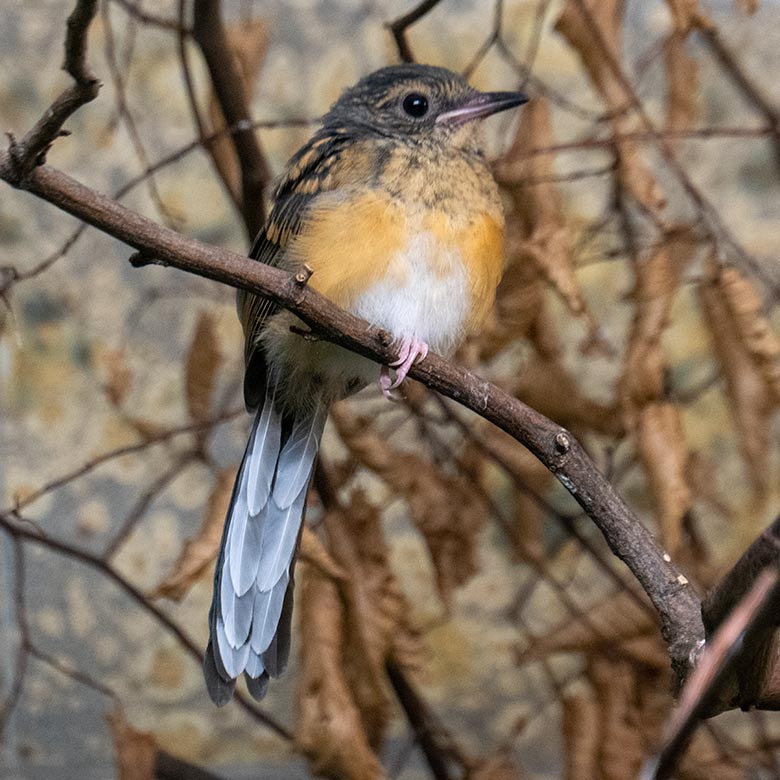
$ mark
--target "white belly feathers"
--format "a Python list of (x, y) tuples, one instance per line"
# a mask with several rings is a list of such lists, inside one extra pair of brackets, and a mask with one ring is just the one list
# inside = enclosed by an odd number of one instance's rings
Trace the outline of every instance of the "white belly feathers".
[(409, 336), (425, 341), (433, 352), (449, 355), (462, 339), (469, 313), (469, 291), (466, 270), (458, 252), (442, 244), (431, 232), (421, 232), (414, 235), (407, 247), (393, 258), (383, 279), (360, 295), (351, 309), (355, 315), (386, 329), (398, 337)]

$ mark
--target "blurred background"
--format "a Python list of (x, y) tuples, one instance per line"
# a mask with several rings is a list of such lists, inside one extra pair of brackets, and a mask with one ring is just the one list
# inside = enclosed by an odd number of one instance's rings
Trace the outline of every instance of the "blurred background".
[[(325, 433), (321, 464), (329, 485), (328, 509), (313, 491), (296, 596), (294, 661), (257, 710), (234, 703), (217, 711), (206, 694), (197, 657), (206, 643), (212, 568), (224, 507), (250, 424), (241, 402), (242, 338), (230, 289), (172, 269), (129, 266), (130, 249), (29, 195), (3, 186), (0, 201), (0, 505), (52, 543), (13, 538), (0, 524), (0, 776), (11, 778), (148, 778), (168, 760), (173, 777), (195, 777), (193, 764), (225, 778), (463, 778), (472, 780), (630, 778), (653, 749), (672, 706), (670, 663), (649, 602), (560, 485), (521, 447), (457, 406), (407, 382), (405, 404), (387, 404), (373, 388), (338, 406)], [(590, 25), (574, 0), (442, 0), (405, 32), (414, 59), (464, 72), (481, 89), (524, 89), (535, 99), (518, 113), (489, 120), (488, 144), (507, 209), (507, 271), (491, 321), (456, 359), (569, 428), (702, 593), (718, 579), (777, 512), (780, 375), (778, 224), (780, 209), (780, 3), (741, 0), (590, 2)], [(238, 167), (224, 136), (202, 142), (223, 124), (199, 50), (189, 35), (189, 2), (103, 0), (89, 35), (89, 61), (103, 84), (99, 98), (76, 113), (47, 158), (51, 164), (132, 208), (199, 240), (245, 253), (250, 243), (235, 202)], [(400, 56), (388, 24), (419, 4), (376, 0), (224, 0), (223, 12), (269, 169), (276, 176), (343, 88)], [(0, 14), (0, 115), (3, 129), (22, 136), (69, 81), (59, 69), (70, 0), (4, 0)], [(777, 715), (730, 712), (704, 724), (679, 770), (679, 778), (780, 778)], [(430, 727), (428, 750), (414, 727), (414, 713)], [(443, 757), (447, 775), (432, 769), (430, 750)]]

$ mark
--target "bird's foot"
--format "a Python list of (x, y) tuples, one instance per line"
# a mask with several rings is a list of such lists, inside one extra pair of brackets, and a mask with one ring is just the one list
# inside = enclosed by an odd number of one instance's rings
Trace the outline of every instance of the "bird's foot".
[[(414, 364), (424, 359), (428, 355), (429, 348), (427, 343), (414, 337), (404, 337), (401, 343), (398, 359), (387, 366), (382, 366), (380, 372), (379, 386), (384, 396), (389, 400), (396, 400), (390, 391), (399, 387), (406, 377), (409, 371)], [(395, 380), (391, 382), (389, 367), (395, 368), (396, 374)]]
[(393, 383), (390, 374), (389, 366), (383, 365), (380, 368), (379, 386), (385, 398), (390, 401), (394, 402), (399, 400), (401, 400), (391, 393), (391, 388)]

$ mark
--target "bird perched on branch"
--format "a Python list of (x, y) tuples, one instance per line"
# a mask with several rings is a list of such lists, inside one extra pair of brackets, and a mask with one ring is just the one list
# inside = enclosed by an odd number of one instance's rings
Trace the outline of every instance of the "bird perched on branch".
[[(398, 361), (379, 369), (379, 385), (387, 397), (403, 381), (412, 365), (431, 350), (450, 355), (466, 335), (479, 327), (492, 305), (503, 268), (503, 214), (498, 192), (483, 153), (479, 125), (482, 118), (526, 102), (519, 92), (477, 92), (459, 74), (437, 67), (411, 64), (382, 68), (346, 90), (327, 113), (318, 132), (292, 158), (275, 191), (273, 209), (249, 256), (296, 273), (308, 266), (311, 287), (354, 314), (388, 330), (397, 339)], [(256, 417), (231, 498), (216, 569), (204, 670), (210, 696), (220, 706), (231, 698), (237, 677), (244, 673), (250, 693), (259, 700), (265, 693), (269, 677), (279, 676), (288, 661), (290, 642), (294, 564), (309, 483), (330, 404), (370, 384), (377, 377), (377, 366), (365, 358), (323, 341), (306, 340), (296, 330), (297, 318), (266, 299), (239, 291), (238, 308), (245, 335), (245, 401)]]

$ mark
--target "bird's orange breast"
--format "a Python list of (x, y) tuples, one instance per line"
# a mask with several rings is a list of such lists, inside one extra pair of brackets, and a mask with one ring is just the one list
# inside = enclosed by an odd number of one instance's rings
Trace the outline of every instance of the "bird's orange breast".
[(324, 198), (311, 211), (306, 223), (289, 248), (289, 257), (296, 262), (305, 263), (312, 269), (311, 286), (344, 308), (350, 309), (360, 296), (381, 282), (386, 289), (407, 287), (407, 268), (396, 260), (404, 256), (416, 235), (429, 234), (440, 251), (429, 253), (426, 259), (434, 280), (453, 272), (452, 258), (457, 256), (466, 274), (469, 301), (456, 302), (469, 308), (466, 329), (470, 330), (480, 325), (492, 306), (503, 267), (503, 221), (501, 215), (464, 209), (462, 215), (442, 210), (413, 207), (384, 193), (369, 191), (350, 197), (335, 195)]

